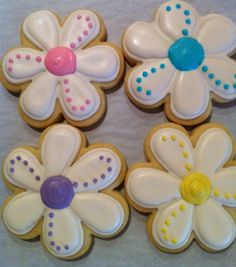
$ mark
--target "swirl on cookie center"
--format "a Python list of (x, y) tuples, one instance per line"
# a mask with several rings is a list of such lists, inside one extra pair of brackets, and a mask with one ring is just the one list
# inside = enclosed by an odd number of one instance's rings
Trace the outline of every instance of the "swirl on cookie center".
[(204, 174), (199, 172), (195, 172), (188, 175), (184, 177), (180, 187), (180, 192), (183, 198), (183, 199), (192, 204), (194, 204), (198, 205), (202, 204), (209, 198), (211, 190), (211, 183), (208, 177)]

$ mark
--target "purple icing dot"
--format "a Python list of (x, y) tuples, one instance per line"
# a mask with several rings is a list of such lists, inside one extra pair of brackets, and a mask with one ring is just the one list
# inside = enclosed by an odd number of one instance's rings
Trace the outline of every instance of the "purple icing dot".
[(61, 250), (61, 247), (60, 246), (56, 246), (56, 250), (59, 251)]
[(67, 250), (69, 249), (69, 246), (67, 245), (66, 244), (64, 248)]
[(105, 174), (101, 174), (101, 178), (104, 179), (105, 179)]
[(104, 158), (104, 156), (102, 155), (98, 158), (101, 160), (105, 159)]
[(78, 183), (76, 182), (74, 182), (73, 185), (74, 188), (77, 188), (78, 187)]
[(97, 183), (98, 179), (97, 181), (97, 178), (94, 178), (93, 181), (95, 183)]
[(48, 233), (49, 236), (52, 236), (53, 234), (52, 230), (51, 232), (50, 230)]
[(35, 176), (35, 178), (38, 182), (40, 180), (40, 176), (36, 175), (38, 176)]
[(12, 159), (11, 161), (10, 159), (10, 163), (13, 165), (15, 162), (16, 161)]
[(22, 159), (20, 158), (22, 157), (18, 156), (15, 158), (19, 161)]
[(34, 169), (33, 168), (29, 168), (29, 170), (32, 174), (34, 171)]
[(15, 171), (14, 168), (11, 167), (10, 170), (11, 174), (12, 173)]
[(86, 182), (82, 184), (84, 185), (82, 186), (87, 187), (88, 185), (88, 183)]
[(109, 163), (111, 162), (111, 158), (107, 158), (106, 162), (107, 160), (107, 163)]
[(51, 221), (49, 224), (50, 229), (52, 226), (53, 228), (53, 223)]
[(23, 163), (23, 164), (27, 166), (28, 165), (28, 161), (24, 160)]
[(54, 217), (54, 213), (52, 212), (50, 212), (49, 215), (50, 218), (53, 218)]
[(108, 167), (107, 170), (109, 172), (113, 171), (112, 170), (112, 167)]
[(51, 246), (54, 246), (55, 244), (54, 240), (53, 242), (52, 240), (50, 243)]

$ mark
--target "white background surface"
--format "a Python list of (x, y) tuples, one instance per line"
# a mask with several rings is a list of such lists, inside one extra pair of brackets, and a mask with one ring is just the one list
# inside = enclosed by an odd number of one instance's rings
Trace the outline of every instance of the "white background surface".
[[(177, 255), (166, 254), (156, 250), (147, 238), (145, 227), (146, 216), (140, 214), (132, 209), (129, 227), (123, 235), (110, 241), (96, 239), (92, 252), (85, 258), (72, 262), (65, 262), (58, 260), (44, 252), (39, 242), (30, 242), (19, 240), (8, 233), (2, 223), (0, 223), (0, 267), (34, 267), (43, 266), (47, 267), (78, 266), (84, 267), (93, 266), (97, 267), (116, 266), (125, 266), (129, 267), (136, 266), (176, 266), (180, 267), (189, 266), (193, 267), (205, 266), (236, 266), (236, 242), (225, 252), (214, 254), (205, 253), (195, 242), (187, 251)], [(25, 18), (34, 11), (42, 9), (50, 9), (63, 16), (79, 8), (89, 8), (98, 12), (104, 19), (108, 33), (108, 40), (113, 42), (120, 46), (120, 37), (125, 28), (139, 20), (150, 21), (153, 17), (155, 11), (163, 1), (159, 0), (83, 0), (79, 1), (69, 0), (0, 0), (0, 57), (9, 48), (19, 45), (19, 28)], [(146, 135), (154, 125), (167, 121), (162, 110), (155, 113), (146, 113), (133, 106), (126, 97), (123, 86), (118, 90), (108, 95), (107, 94), (108, 106), (107, 114), (102, 124), (95, 129), (86, 132), (89, 142), (105, 142), (112, 143), (120, 149), (126, 158), (128, 165), (138, 161), (144, 161), (143, 142)], [(17, 98), (0, 87), (0, 163), (6, 154), (13, 148), (24, 144), (35, 145), (40, 133), (31, 128), (22, 121), (17, 112)], [(236, 23), (236, 0), (187, 0), (203, 15), (210, 13), (220, 13), (228, 17)], [(236, 138), (236, 103), (226, 106), (214, 105), (213, 114), (211, 121), (225, 124)], [(6, 198), (9, 192), (0, 180), (0, 203)]]

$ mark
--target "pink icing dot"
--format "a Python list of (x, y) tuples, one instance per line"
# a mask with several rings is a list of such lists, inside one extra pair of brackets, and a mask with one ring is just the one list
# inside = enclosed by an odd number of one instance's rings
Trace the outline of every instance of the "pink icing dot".
[(82, 41), (82, 37), (80, 36), (78, 36), (77, 39), (80, 43)]
[(16, 57), (17, 59), (21, 59), (21, 55), (19, 54), (17, 54)]
[(76, 106), (72, 106), (72, 110), (75, 111), (77, 110), (77, 107)]
[(68, 79), (64, 79), (64, 84), (68, 84), (69, 82), (69, 80)]
[(10, 71), (11, 73), (13, 69), (10, 65), (8, 68), (9, 73)]
[(30, 55), (26, 55), (26, 59), (29, 60), (30, 60)]
[(42, 61), (40, 60), (42, 60), (40, 56), (38, 56), (37, 55), (36, 60), (38, 63)]
[(86, 21), (90, 21), (90, 17), (88, 15), (86, 18)]
[(83, 17), (80, 15), (78, 15), (77, 18), (79, 20)]
[(82, 33), (86, 36), (88, 35), (88, 31), (86, 30)]
[(13, 63), (13, 59), (11, 58), (7, 61), (12, 64)]
[(90, 29), (93, 28), (93, 24), (91, 23), (89, 23), (88, 26)]
[(75, 43), (72, 42), (70, 45), (70, 46), (73, 50), (76, 46)]
[(91, 102), (89, 99), (86, 99), (85, 102), (88, 106)]
[(71, 97), (67, 97), (66, 100), (68, 103), (72, 102), (72, 98)]
[(65, 88), (65, 92), (68, 93), (70, 92), (70, 88)]
[(85, 110), (85, 106), (80, 106), (80, 110), (83, 111)]

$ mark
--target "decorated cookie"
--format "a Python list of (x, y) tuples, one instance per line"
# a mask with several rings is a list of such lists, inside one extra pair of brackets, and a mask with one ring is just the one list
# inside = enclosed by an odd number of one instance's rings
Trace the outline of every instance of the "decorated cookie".
[(79, 10), (69, 15), (67, 19), (63, 21), (59, 21), (56, 15), (47, 10), (43, 10), (33, 13), (27, 17), (23, 24), (21, 33), (22, 47), (10, 50), (4, 57), (2, 61), (2, 82), (8, 90), (14, 93), (18, 93), (22, 92), (19, 101), (19, 110), (22, 117), (28, 124), (38, 128), (44, 128), (60, 120), (62, 116), (70, 123), (79, 127), (87, 127), (92, 125), (102, 118), (106, 109), (106, 100), (105, 95), (102, 89), (109, 89), (115, 86), (119, 82), (122, 77), (124, 69), (124, 62), (122, 54), (112, 43), (100, 42), (105, 39), (106, 31), (102, 19), (96, 14), (88, 10)]
[(154, 109), (165, 103), (165, 113), (170, 120), (186, 125), (192, 125), (197, 124), (207, 119), (211, 112), (211, 97), (219, 102), (227, 102), (236, 99), (236, 64), (228, 57), (236, 50), (236, 26), (227, 18), (220, 15), (213, 14), (202, 17), (198, 15), (197, 11), (188, 4), (182, 1), (171, 0), (161, 6), (155, 16), (154, 21), (150, 23), (144, 22), (139, 22), (135, 23), (128, 28), (124, 34), (123, 39), (123, 50), (128, 60), (132, 64), (138, 64), (127, 74), (125, 82), (126, 93), (133, 103), (138, 106), (145, 109)]
[(39, 144), (39, 148), (29, 147), (20, 147), (13, 150), (7, 157), (3, 166), (4, 182), (14, 193), (3, 203), (3, 220), (7, 229), (18, 237), (24, 239), (31, 239), (40, 235), (43, 247), (54, 256), (63, 259), (71, 259), (80, 257), (90, 249), (94, 236), (105, 238), (112, 237), (121, 232), (127, 222), (129, 212), (127, 204), (122, 195), (114, 189), (121, 184), (126, 172), (125, 160), (117, 149), (110, 145), (102, 144), (96, 144), (86, 147), (86, 138), (80, 131), (70, 125), (59, 124), (49, 128), (42, 134)]
[(236, 205), (236, 163), (232, 160), (235, 153), (235, 143), (230, 134), (221, 125), (213, 124), (206, 124), (196, 128), (190, 136), (184, 128), (175, 124), (167, 123), (154, 128), (146, 138), (145, 151), (149, 163), (139, 163), (133, 166), (128, 172), (125, 186), (127, 197), (132, 206), (141, 212), (150, 213), (147, 222), (147, 234), (155, 246), (166, 252), (179, 252), (187, 248), (191, 243), (195, 239), (200, 246), (210, 252), (223, 250), (230, 246), (234, 240), (236, 232), (235, 223), (236, 217), (232, 210)]

